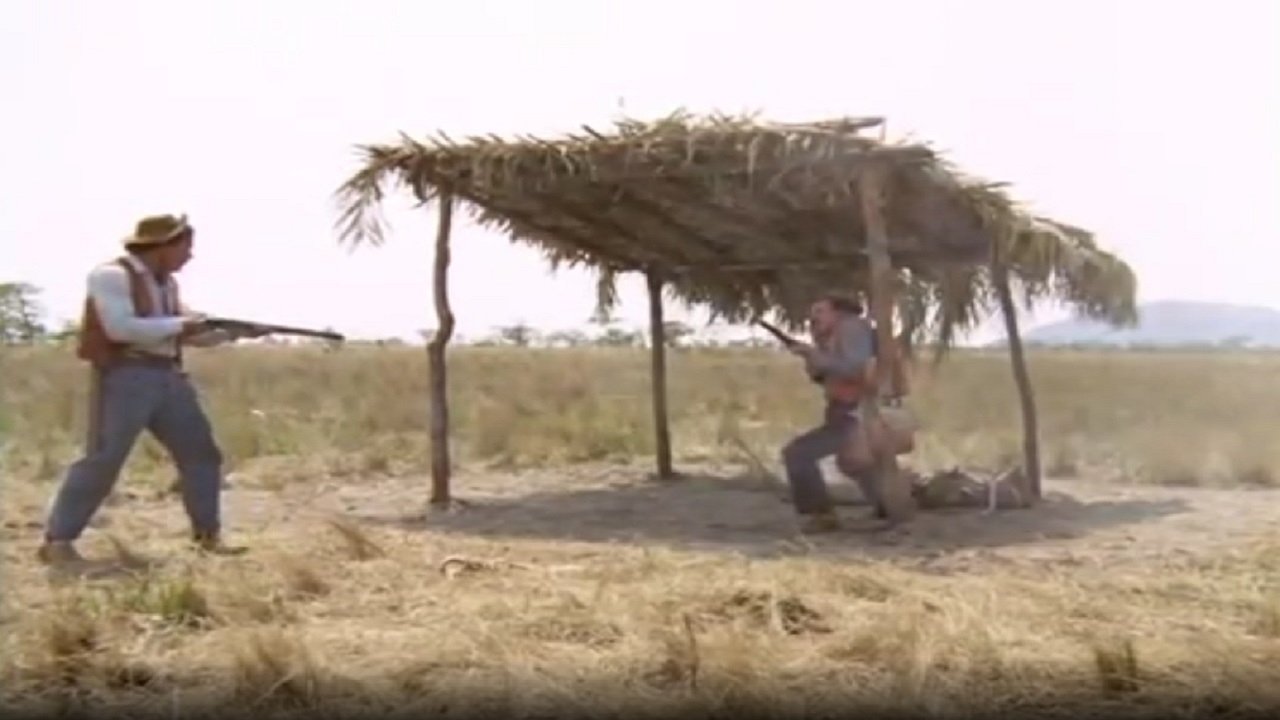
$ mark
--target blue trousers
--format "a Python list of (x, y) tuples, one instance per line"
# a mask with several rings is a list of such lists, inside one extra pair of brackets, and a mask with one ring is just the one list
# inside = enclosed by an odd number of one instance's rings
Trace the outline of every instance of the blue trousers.
[[(822, 424), (792, 439), (782, 450), (782, 458), (796, 511), (805, 515), (831, 511), (833, 504), (819, 466), (820, 459), (837, 453), (848, 433), (858, 423), (854, 413), (857, 405), (829, 401), (826, 405)], [(883, 514), (883, 508), (874, 470), (853, 473), (836, 463), (839, 469), (857, 483), (869, 504), (876, 508), (878, 514)]]
[(168, 452), (179, 470), (184, 507), (195, 532), (215, 534), (220, 530), (220, 503), (222, 455), (213, 435), (211, 426), (187, 375), (177, 368), (135, 365), (122, 365), (106, 369), (102, 374), (98, 441), (95, 447), (71, 465), (52, 502), (46, 526), (46, 539), (53, 541), (71, 541), (78, 538), (112, 490), (123, 466), (142, 431), (147, 429)]

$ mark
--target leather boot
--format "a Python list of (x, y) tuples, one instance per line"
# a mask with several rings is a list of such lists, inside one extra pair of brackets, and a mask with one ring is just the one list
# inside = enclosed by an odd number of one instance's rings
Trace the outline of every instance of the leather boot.
[(231, 556), (242, 555), (248, 551), (248, 547), (227, 545), (223, 541), (218, 533), (197, 532), (193, 534), (193, 544), (196, 550), (202, 554), (225, 556)]
[(71, 541), (56, 541), (46, 540), (37, 551), (37, 559), (47, 565), (67, 565), (84, 563), (85, 559), (79, 553)]
[(802, 524), (802, 532), (807, 534), (812, 533), (821, 533), (839, 530), (841, 526), (837, 515), (831, 509), (810, 515), (806, 521)]

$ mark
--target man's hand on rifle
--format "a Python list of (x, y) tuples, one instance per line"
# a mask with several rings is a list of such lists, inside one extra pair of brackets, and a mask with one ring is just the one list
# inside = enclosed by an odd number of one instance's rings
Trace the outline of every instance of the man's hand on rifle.
[(810, 357), (815, 351), (815, 346), (801, 342), (787, 345), (786, 349), (793, 354), (806, 359)]
[(182, 323), (180, 333), (180, 337), (189, 337), (200, 333), (206, 330), (205, 323), (206, 316), (202, 314), (195, 313), (182, 316)]
[(214, 327), (220, 329), (221, 332), (227, 333), (227, 337), (232, 341), (243, 340), (247, 338), (257, 338), (271, 334), (271, 329), (263, 326), (265, 325), (256, 325), (252, 323), (214, 323)]
[(229, 326), (225, 326), (220, 322), (211, 322), (206, 314), (194, 313), (182, 316), (182, 324), (181, 337), (187, 338), (213, 330), (221, 330), (231, 341), (247, 338), (259, 338), (271, 333), (270, 328), (248, 323), (235, 323)]

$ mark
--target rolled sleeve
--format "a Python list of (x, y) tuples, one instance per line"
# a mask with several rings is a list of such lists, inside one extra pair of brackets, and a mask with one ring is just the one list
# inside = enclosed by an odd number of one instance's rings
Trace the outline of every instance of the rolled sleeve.
[(134, 308), (127, 271), (117, 266), (97, 267), (90, 275), (88, 281), (88, 292), (94, 304), (105, 334), (115, 342), (133, 344), (149, 344), (163, 342), (181, 333), (183, 322), (180, 317), (139, 317)]

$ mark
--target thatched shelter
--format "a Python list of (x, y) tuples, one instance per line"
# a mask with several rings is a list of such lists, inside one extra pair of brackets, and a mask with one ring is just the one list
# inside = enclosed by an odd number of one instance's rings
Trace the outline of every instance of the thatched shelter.
[(956, 329), (972, 324), (994, 302), (1005, 314), (1027, 432), (1027, 470), (1038, 486), (1034, 409), (1017, 331), (1010, 276), (1019, 281), (1027, 301), (1050, 297), (1072, 304), (1080, 314), (1123, 325), (1134, 320), (1135, 276), (1124, 262), (1097, 247), (1088, 231), (1026, 212), (996, 185), (963, 175), (925, 144), (888, 142), (865, 133), (883, 123), (877, 117), (798, 124), (766, 123), (750, 117), (696, 117), (679, 113), (656, 122), (621, 121), (610, 134), (590, 129), (560, 139), (475, 137), (457, 143), (445, 135), (419, 141), (403, 135), (398, 143), (362, 146), (363, 166), (339, 189), (341, 234), (344, 241), (379, 243), (384, 235), (379, 209), (387, 184), (406, 186), (422, 204), (439, 203), (440, 215), (435, 272), (435, 298), (440, 327), (430, 345), (433, 383), (433, 502), (449, 502), (444, 350), (454, 326), (447, 295), (448, 238), (454, 202), (460, 199), (482, 225), (504, 229), (512, 239), (539, 248), (553, 265), (587, 265), (600, 273), (602, 302), (611, 302), (613, 279), (621, 272), (644, 272), (649, 288), (659, 475), (673, 474), (666, 420), (662, 293), (734, 322), (770, 314), (796, 328), (815, 294), (838, 287), (865, 294), (883, 337), (892, 332), (895, 308), (905, 341), (931, 334), (945, 348)]

